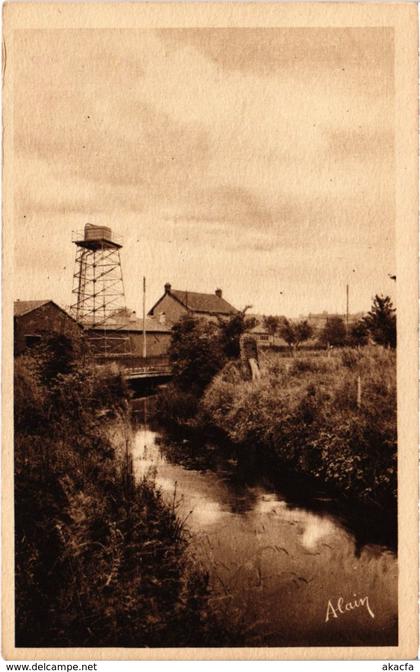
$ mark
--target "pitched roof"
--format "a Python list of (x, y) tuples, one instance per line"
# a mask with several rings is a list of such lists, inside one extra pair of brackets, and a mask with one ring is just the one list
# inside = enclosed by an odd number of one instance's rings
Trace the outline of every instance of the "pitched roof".
[(268, 334), (269, 332), (268, 330), (264, 325), (262, 321), (261, 322), (257, 321), (253, 328), (247, 329), (247, 333), (256, 334)]
[[(107, 331), (130, 332), (143, 332), (143, 319), (136, 319), (134, 320), (117, 320), (113, 323), (110, 322), (106, 327)], [(148, 317), (145, 320), (145, 329), (147, 333), (171, 333), (171, 325), (161, 323), (156, 319)], [(90, 327), (86, 324), (86, 329), (92, 329), (99, 330), (106, 329), (102, 326)]]
[(48, 304), (52, 304), (57, 309), (63, 313), (81, 327), (81, 326), (77, 321), (68, 311), (57, 304), (53, 300), (49, 299), (50, 300), (36, 300), (24, 301), (20, 300), (14, 301), (14, 317), (20, 317), (29, 313), (43, 306)]
[(19, 300), (14, 302), (14, 316), (18, 317), (30, 312), (46, 304), (51, 302), (51, 300), (43, 300), (21, 301)]
[(211, 294), (172, 289), (166, 291), (164, 295), (159, 300), (152, 308), (149, 312), (149, 315), (156, 308), (165, 295), (171, 296), (186, 308), (194, 312), (213, 314), (223, 314), (227, 315), (237, 313), (237, 309), (235, 308), (222, 297), (216, 294)]
[(173, 290), (171, 289), (169, 293), (173, 295), (190, 310), (197, 312), (215, 313), (230, 314), (235, 313), (238, 311), (222, 297), (215, 294), (211, 294), (178, 290)]
[[(254, 318), (256, 321), (256, 325), (252, 328), (246, 331), (248, 333), (263, 334), (268, 334), (269, 332), (264, 323), (265, 316), (260, 314), (253, 314), (247, 313), (246, 316), (248, 318)], [(280, 320), (284, 320), (284, 316), (277, 316)]]

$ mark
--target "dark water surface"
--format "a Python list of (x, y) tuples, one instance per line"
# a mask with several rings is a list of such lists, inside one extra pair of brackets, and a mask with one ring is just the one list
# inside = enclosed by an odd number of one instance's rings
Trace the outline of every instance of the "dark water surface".
[[(372, 530), (371, 541), (364, 535), (362, 544), (342, 514), (337, 514), (329, 498), (318, 493), (307, 494), (303, 483), (282, 488), (257, 475), (248, 479), (238, 473), (238, 466), (234, 459), (216, 467), (205, 459), (188, 459), (192, 447), (182, 438), (175, 447), (145, 422), (141, 402), (137, 402), (133, 455), (135, 474), (139, 479), (145, 476), (154, 480), (168, 502), (175, 500), (178, 514), (186, 523), (191, 539), (191, 551), (209, 572), (213, 604), (230, 622), (237, 624), (244, 633), (244, 645), (253, 646), (393, 645), (397, 643), (397, 561), (394, 551), (377, 541), (378, 535)], [(345, 611), (345, 604), (367, 597), (372, 616), (365, 602), (357, 608)], [(337, 613), (335, 618), (331, 608), (326, 622), (329, 600)], [(341, 596), (344, 614), (336, 607)]]

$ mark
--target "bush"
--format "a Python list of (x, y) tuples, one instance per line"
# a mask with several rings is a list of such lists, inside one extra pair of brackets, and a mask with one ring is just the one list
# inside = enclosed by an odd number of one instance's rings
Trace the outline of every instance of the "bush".
[(247, 305), (243, 310), (236, 313), (227, 318), (219, 318), (219, 336), (223, 352), (228, 359), (237, 359), (240, 355), (240, 339), (241, 335), (255, 327), (257, 322), (253, 317), (247, 318), (246, 313), (249, 308)]
[(171, 362), (175, 384), (180, 390), (192, 392), (199, 396), (215, 375), (223, 366), (225, 362), (225, 358), (217, 325), (213, 323), (188, 315), (183, 317), (172, 327), (172, 336), (169, 351), (169, 358)]
[(337, 369), (337, 363), (335, 359), (324, 357), (311, 357), (307, 356), (294, 359), (289, 369), (289, 374), (294, 375), (311, 373), (326, 373)]
[(128, 400), (132, 394), (127, 382), (116, 365), (105, 365), (96, 368), (93, 393), (96, 404), (103, 408), (125, 408), (126, 400)]
[(174, 385), (170, 384), (167, 388), (161, 390), (156, 399), (155, 410), (156, 415), (160, 418), (164, 418), (167, 425), (178, 425), (183, 424), (195, 416), (198, 410), (198, 400), (197, 395), (181, 390)]
[(357, 367), (363, 357), (362, 351), (351, 348), (345, 348), (341, 350), (340, 355), (342, 364), (346, 367), (351, 368)]

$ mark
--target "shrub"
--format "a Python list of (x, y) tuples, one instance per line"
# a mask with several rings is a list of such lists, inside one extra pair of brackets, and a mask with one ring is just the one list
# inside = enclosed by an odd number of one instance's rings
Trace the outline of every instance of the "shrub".
[(344, 366), (349, 368), (353, 368), (357, 366), (361, 360), (363, 356), (361, 351), (350, 348), (345, 348), (341, 350), (340, 355), (341, 361)]
[(232, 315), (228, 318), (219, 318), (219, 335), (222, 349), (226, 357), (230, 359), (237, 359), (240, 355), (240, 339), (241, 335), (255, 327), (257, 322), (254, 317), (246, 318), (246, 312), (251, 307), (247, 306), (242, 310)]
[(188, 315), (183, 317), (172, 327), (172, 336), (169, 351), (169, 356), (172, 366), (174, 381), (178, 388), (185, 391), (192, 391), (199, 395), (209, 383), (213, 377), (223, 366), (225, 362), (225, 358), (217, 325), (202, 319)]
[(156, 399), (155, 410), (155, 414), (160, 418), (165, 418), (165, 423), (177, 425), (184, 423), (196, 415), (198, 408), (198, 400), (197, 395), (180, 389), (170, 383), (165, 389), (161, 390)]

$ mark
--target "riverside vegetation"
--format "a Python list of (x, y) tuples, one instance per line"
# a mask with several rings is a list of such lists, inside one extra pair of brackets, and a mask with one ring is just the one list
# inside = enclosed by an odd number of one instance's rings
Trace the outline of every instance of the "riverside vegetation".
[(15, 360), (15, 498), (16, 646), (197, 646), (229, 643), (229, 633), (218, 624), (208, 604), (208, 576), (190, 555), (185, 531), (176, 514), (176, 507), (167, 505), (150, 481), (134, 482), (127, 445), (128, 408), (127, 390), (121, 377), (109, 367), (99, 369), (82, 363), (76, 345), (63, 337), (54, 337), (43, 347)]
[[(203, 396), (197, 421), (217, 428), (234, 444), (245, 450), (253, 448), (269, 468), (281, 470), (284, 466), (319, 479), (338, 493), (363, 502), (386, 507), (395, 503), (397, 492), (397, 440), (395, 366), (395, 353), (381, 348), (367, 348), (361, 351), (343, 350), (334, 357), (318, 356), (305, 356), (291, 360), (274, 354), (263, 365), (263, 377), (254, 383), (242, 381), (236, 365), (228, 365), (212, 382)], [(360, 384), (360, 406), (357, 397)]]
[[(171, 385), (160, 394), (157, 405), (158, 419), (172, 429), (201, 432), (205, 436), (216, 434), (225, 441), (226, 450), (234, 449), (239, 460), (248, 458), (250, 453), (272, 474), (286, 469), (314, 477), (342, 497), (386, 510), (395, 510), (397, 491), (397, 430), (395, 330), (395, 312), (388, 297), (375, 297), (372, 309), (353, 331), (347, 347), (344, 338), (333, 351), (320, 350), (298, 353), (282, 353), (266, 350), (260, 354), (261, 379), (256, 381), (244, 380), (242, 367), (238, 359), (227, 354), (235, 351), (231, 340), (240, 338), (237, 332), (223, 325), (207, 324), (192, 317), (186, 317), (174, 327), (170, 354), (174, 367), (175, 376)], [(242, 314), (242, 332), (246, 328)], [(325, 334), (320, 334), (321, 345)]]

